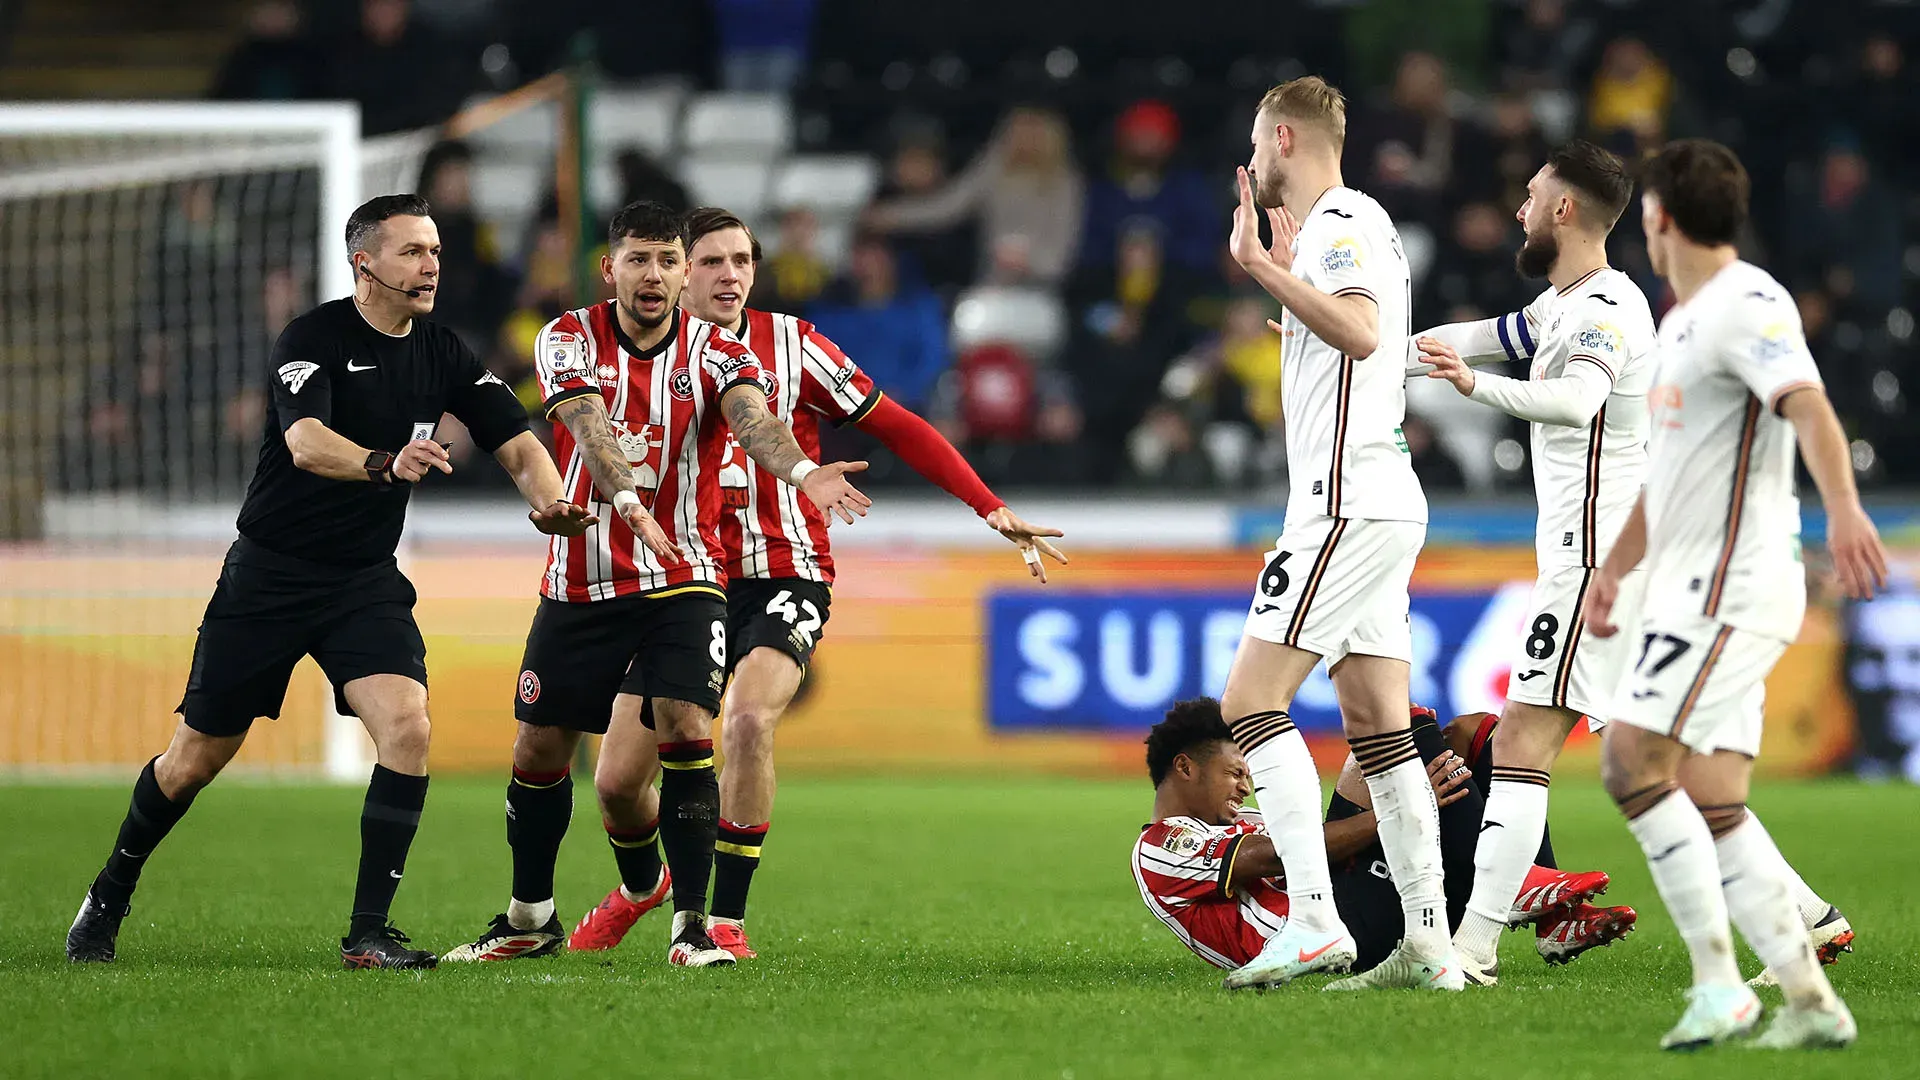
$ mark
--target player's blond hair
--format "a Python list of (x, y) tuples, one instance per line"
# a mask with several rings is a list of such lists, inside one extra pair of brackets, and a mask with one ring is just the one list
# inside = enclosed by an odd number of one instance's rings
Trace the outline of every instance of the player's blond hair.
[(1318, 76), (1304, 76), (1274, 86), (1262, 98), (1258, 111), (1261, 117), (1281, 117), (1317, 127), (1331, 138), (1336, 149), (1343, 148), (1346, 131), (1346, 99), (1340, 91)]

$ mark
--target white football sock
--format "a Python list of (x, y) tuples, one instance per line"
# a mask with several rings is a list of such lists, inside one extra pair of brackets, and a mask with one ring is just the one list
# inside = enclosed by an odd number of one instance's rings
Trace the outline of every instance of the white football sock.
[(529, 903), (511, 898), (507, 912), (508, 922), (514, 929), (527, 930), (536, 929), (543, 926), (555, 915), (555, 902), (551, 898), (543, 901)]
[(1418, 757), (1366, 778), (1376, 818), (1379, 838), (1406, 917), (1403, 944), (1421, 959), (1439, 959), (1448, 955), (1450, 947), (1437, 802), (1423, 762)]
[(1751, 816), (1716, 842), (1717, 858), (1727, 910), (1755, 953), (1772, 969), (1790, 1003), (1807, 1008), (1830, 1008), (1835, 995), (1815, 956), (1785, 880), (1789, 870), (1771, 838), (1757, 818)]
[(1303, 738), (1297, 730), (1290, 729), (1272, 737), (1246, 755), (1265, 827), (1283, 864), (1291, 918), (1308, 930), (1332, 930), (1340, 921), (1332, 896), (1331, 878), (1322, 823), (1320, 778)]
[(1496, 957), (1498, 936), (1506, 927), (1508, 917), (1541, 845), (1547, 821), (1548, 788), (1542, 784), (1495, 779), (1490, 786), (1476, 849), (1474, 886), (1462, 922), (1454, 937), (1455, 945), (1476, 961), (1489, 962)]
[(1630, 829), (1642, 848), (1658, 890), (1692, 958), (1694, 985), (1738, 986), (1742, 984), (1734, 954), (1728, 911), (1719, 882), (1720, 862), (1711, 834), (1697, 808), (1684, 794), (1671, 792), (1640, 816), (1629, 821)]
[[(1784, 869), (1789, 894), (1798, 910), (1803, 926), (1810, 931), (1827, 913), (1832, 905), (1811, 889), (1794, 867), (1782, 857), (1781, 865)], [(1748, 818), (1757, 824), (1758, 820), (1749, 808)]]

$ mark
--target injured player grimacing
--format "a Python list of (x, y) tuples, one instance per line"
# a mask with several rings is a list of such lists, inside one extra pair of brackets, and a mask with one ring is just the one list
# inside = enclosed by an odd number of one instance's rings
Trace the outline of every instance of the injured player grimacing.
[[(1248, 768), (1214, 700), (1202, 698), (1177, 703), (1146, 738), (1148, 771), (1155, 788), (1152, 822), (1144, 828), (1131, 856), (1134, 876), (1146, 906), (1195, 954), (1221, 968), (1235, 969), (1253, 959), (1288, 918), (1283, 868), (1257, 811), (1242, 808), (1252, 789)], [(1403, 913), (1379, 843), (1367, 788), (1351, 755), (1337, 782), (1325, 826), (1336, 907), (1359, 946), (1354, 971), (1365, 972), (1386, 958), (1403, 935)], [(1456, 926), (1472, 889), (1477, 834), (1499, 823), (1482, 821), (1491, 761), (1488, 747), (1497, 719), (1487, 713), (1458, 717), (1442, 732), (1432, 711), (1415, 706), (1412, 731), (1439, 800), (1448, 918)], [(1616, 941), (1632, 929), (1636, 916), (1630, 907), (1598, 908), (1588, 903), (1610, 883), (1604, 872), (1566, 873), (1555, 869), (1549, 836), (1513, 905), (1511, 925), (1535, 924), (1538, 953), (1549, 963), (1565, 963), (1586, 950)]]

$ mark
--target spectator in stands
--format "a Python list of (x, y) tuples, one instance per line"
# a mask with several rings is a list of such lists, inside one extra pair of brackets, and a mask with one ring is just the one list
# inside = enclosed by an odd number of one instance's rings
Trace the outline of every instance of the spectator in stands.
[(977, 221), (981, 250), (981, 280), (1057, 285), (1065, 278), (1078, 247), (1084, 203), (1084, 181), (1071, 155), (1070, 137), (1063, 119), (1051, 110), (1022, 106), (1010, 111), (987, 146), (961, 174), (941, 190), (924, 196), (898, 198), (877, 204), (868, 211), (867, 226), (887, 234), (938, 231), (970, 219)]
[(1090, 185), (1080, 259), (1084, 266), (1110, 265), (1122, 231), (1142, 218), (1155, 223), (1164, 239), (1168, 261), (1185, 272), (1205, 275), (1214, 273), (1226, 211), (1223, 201), (1227, 185), (1210, 183), (1200, 172), (1174, 163), (1182, 136), (1178, 115), (1166, 103), (1149, 99), (1135, 102), (1119, 114), (1114, 126), (1113, 156), (1106, 175)]
[(1502, 80), (1509, 90), (1523, 93), (1543, 90), (1566, 91), (1572, 88), (1575, 76), (1593, 45), (1596, 33), (1595, 21), (1585, 16), (1569, 16), (1566, 0), (1525, 0), (1521, 21), (1504, 38), (1502, 54)]
[(249, 10), (246, 37), (227, 55), (215, 77), (208, 96), (216, 100), (267, 100), (296, 101), (317, 97), (323, 84), (323, 58), (302, 32), (300, 10), (292, 0), (264, 0)]
[(436, 295), (435, 318), (451, 326), (478, 352), (484, 354), (487, 343), (493, 341), (513, 296), (515, 283), (502, 262), (493, 226), (479, 217), (473, 209), (471, 189), (473, 150), (464, 142), (450, 141), (434, 145), (424, 160), (417, 190), (428, 199), (443, 247), (441, 275)]
[(1836, 141), (1821, 160), (1812, 191), (1802, 189), (1792, 200), (1784, 236), (1791, 264), (1804, 274), (1816, 275), (1830, 296), (1867, 318), (1879, 317), (1900, 301), (1903, 287), (1901, 206), (1895, 195), (1873, 177), (1870, 167), (1850, 135)]
[(474, 67), (458, 51), (412, 19), (409, 0), (361, 0), (358, 30), (331, 50), (329, 96), (356, 101), (362, 106), (362, 134), (373, 135), (435, 124), (451, 116), (472, 85)]
[[(828, 285), (832, 276), (832, 269), (818, 251), (819, 222), (813, 211), (805, 207), (790, 207), (782, 213), (777, 233), (775, 253), (764, 261), (761, 280), (771, 287), (772, 301), (764, 307), (791, 314), (803, 314)], [(896, 260), (895, 276), (899, 277)]]
[(1471, 203), (1457, 211), (1450, 236), (1443, 242), (1417, 301), (1414, 321), (1417, 326), (1476, 320), (1519, 310), (1536, 295), (1541, 284), (1524, 282), (1514, 269), (1515, 227), (1512, 216), (1489, 203)]
[(1264, 297), (1245, 296), (1229, 303), (1222, 331), (1173, 362), (1160, 384), (1160, 397), (1127, 439), (1127, 455), (1139, 479), (1185, 487), (1212, 482), (1235, 487), (1282, 464), (1279, 453), (1261, 454), (1260, 447), (1277, 428), (1281, 413), (1281, 360), (1278, 340), (1265, 323), (1277, 313)]
[(1664, 139), (1676, 89), (1671, 72), (1638, 38), (1623, 37), (1611, 41), (1604, 50), (1600, 67), (1594, 78), (1588, 104), (1588, 123), (1598, 141), (1621, 147), (1624, 139), (1631, 160), (1633, 151), (1650, 149)]
[(1347, 147), (1348, 175), (1360, 178), (1359, 186), (1380, 201), (1396, 220), (1415, 220), (1437, 228), (1443, 218), (1443, 197), (1447, 194), (1459, 153), (1460, 126), (1450, 114), (1448, 73), (1443, 62), (1431, 53), (1412, 51), (1402, 56), (1389, 97), (1360, 111)]
[(924, 412), (936, 382), (948, 366), (947, 323), (943, 306), (932, 290), (901, 280), (895, 255), (884, 236), (867, 233), (854, 238), (846, 278), (821, 297), (811, 312), (812, 320), (902, 406)]
[(1168, 265), (1163, 236), (1151, 218), (1134, 221), (1118, 238), (1114, 252), (1085, 266), (1074, 283), (1069, 303), (1075, 322), (1063, 366), (1073, 381), (1095, 443), (1095, 459), (1118, 461), (1123, 438), (1136, 426), (1170, 362), (1191, 344), (1192, 335), (1185, 311), (1193, 290), (1191, 276)]
[[(958, 226), (899, 234), (892, 238), (904, 277), (918, 277), (940, 292), (955, 293), (972, 279), (977, 260), (976, 232)], [(949, 183), (943, 140), (937, 125), (930, 121), (907, 123), (895, 147), (880, 194), (881, 202), (931, 198)]]
[[(507, 383), (531, 415), (541, 415), (543, 396), (534, 367), (533, 350), (540, 328), (572, 307), (572, 271), (569, 262), (567, 239), (556, 220), (549, 218), (539, 223), (531, 235), (513, 311), (501, 325), (488, 366), (493, 373)], [(533, 429), (544, 440), (550, 438), (550, 425), (534, 424)]]
[(1887, 178), (1897, 187), (1910, 186), (1920, 178), (1920, 168), (1916, 170), (1913, 149), (1920, 140), (1920, 85), (1899, 41), (1886, 32), (1873, 33), (1860, 47), (1856, 74), (1836, 99), (1848, 102), (1847, 113), (1850, 121), (1861, 125), (1862, 149), (1867, 158), (1886, 171)]
[(685, 187), (644, 150), (635, 146), (621, 149), (615, 157), (615, 165), (620, 181), (621, 196), (619, 205), (624, 206), (639, 201), (657, 202), (679, 213), (684, 213), (691, 208), (692, 204)]

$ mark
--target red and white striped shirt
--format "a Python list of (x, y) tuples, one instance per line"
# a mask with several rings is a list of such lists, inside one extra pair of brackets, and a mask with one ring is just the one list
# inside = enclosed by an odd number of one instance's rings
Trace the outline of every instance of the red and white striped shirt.
[[(834, 574), (827, 523), (820, 510), (793, 487), (760, 469), (729, 434), (725, 446), (725, 464), (718, 475), (724, 512), (719, 525), (729, 578), (801, 578), (832, 584)], [(771, 414), (789, 424), (801, 449), (814, 461), (820, 457), (819, 426), (821, 417), (837, 423), (859, 421), (880, 401), (881, 395), (867, 375), (833, 343), (808, 322), (792, 315), (747, 310), (741, 338), (757, 359)]]
[(1250, 961), (1285, 924), (1290, 905), (1279, 878), (1235, 880), (1232, 868), (1239, 844), (1247, 836), (1264, 832), (1261, 820), (1254, 811), (1243, 811), (1240, 820), (1225, 826), (1209, 825), (1194, 817), (1176, 816), (1146, 826), (1132, 852), (1132, 870), (1145, 905), (1196, 955), (1221, 968), (1236, 968)]
[(569, 429), (556, 421), (554, 437), (568, 499), (591, 510), (600, 520), (579, 537), (552, 536), (541, 594), (558, 601), (587, 602), (701, 584), (724, 589), (724, 552), (718, 536), (720, 493), (712, 478), (721, 466), (729, 436), (717, 406), (722, 394), (739, 383), (758, 383), (761, 373), (752, 353), (722, 329), (684, 312), (675, 311), (676, 329), (652, 349), (640, 352), (619, 328), (613, 300), (566, 313), (541, 329), (534, 359), (548, 417), (562, 402), (589, 394), (601, 394), (614, 433), (631, 467), (639, 494), (666, 533), (688, 553), (686, 561), (665, 567), (641, 544), (612, 505), (600, 497)]

